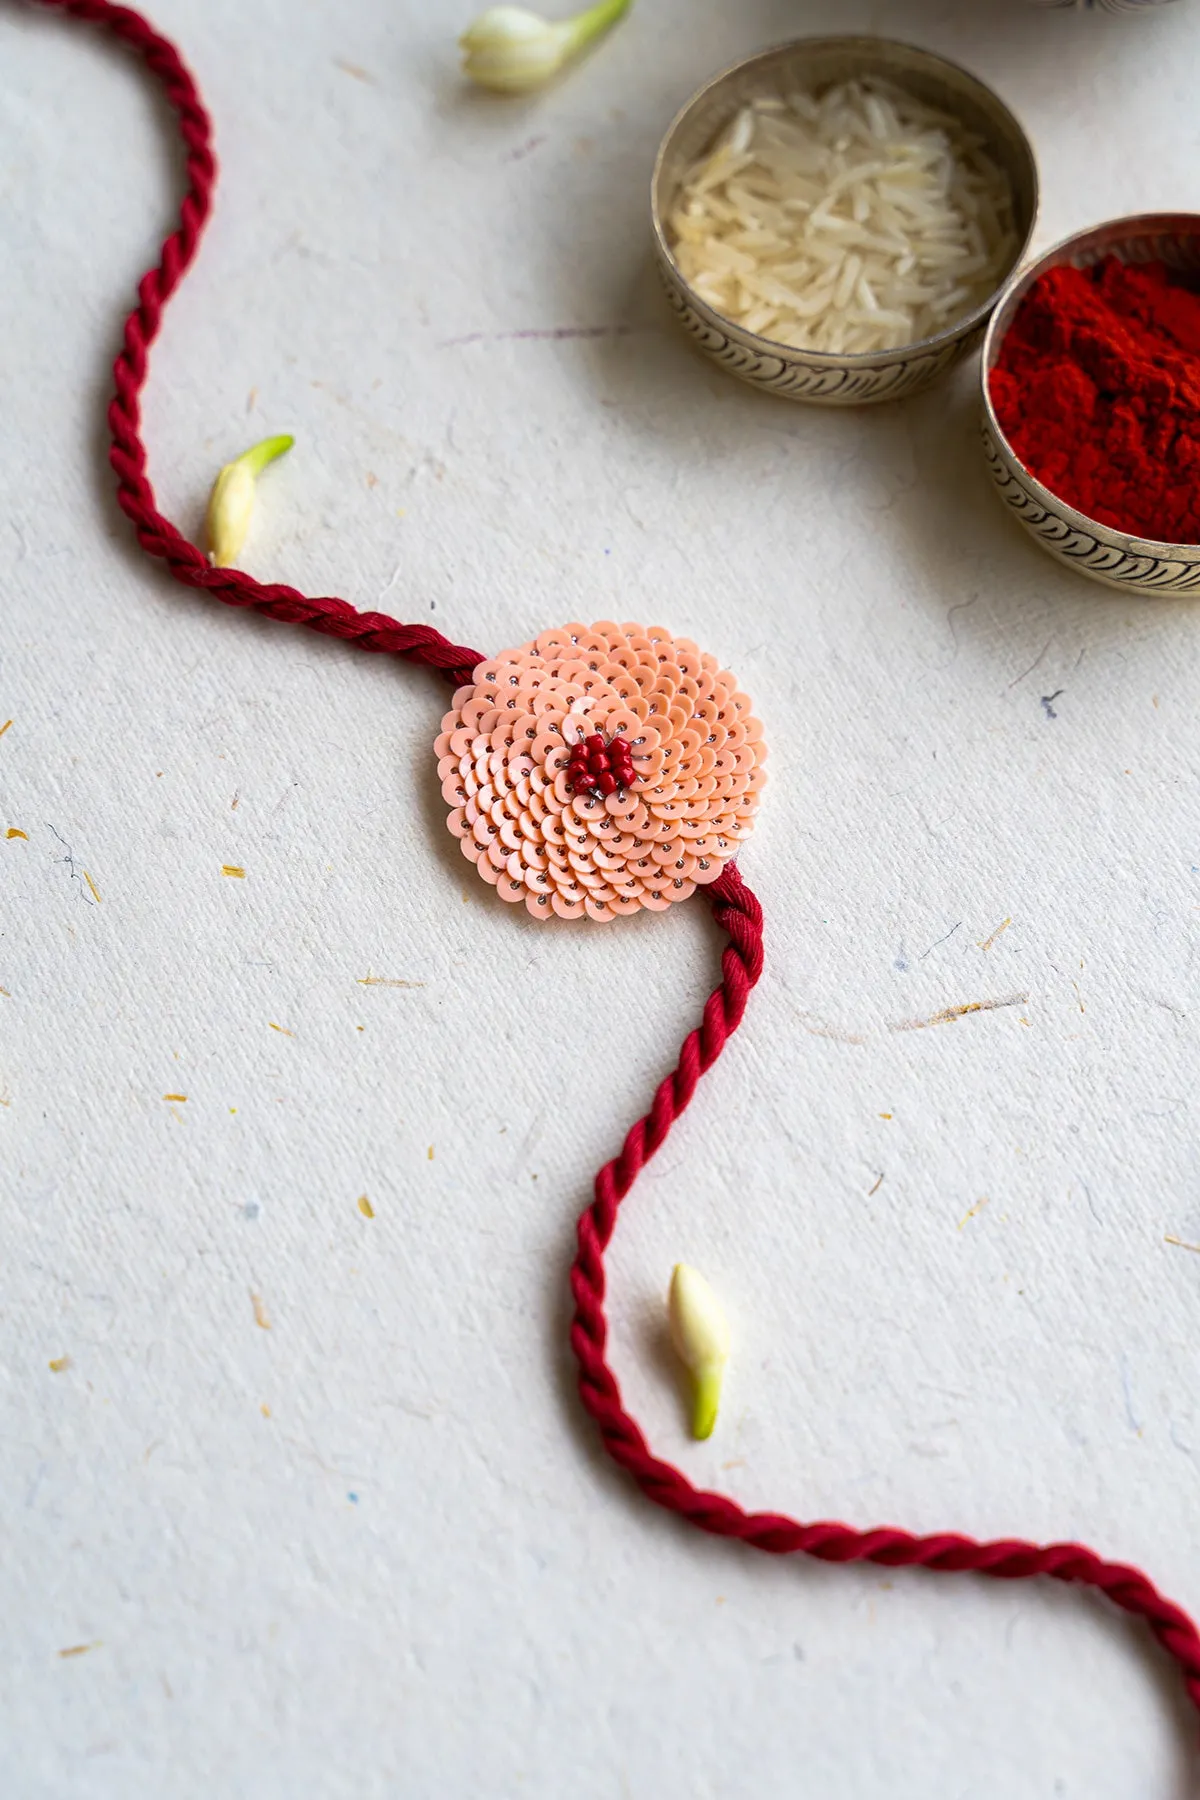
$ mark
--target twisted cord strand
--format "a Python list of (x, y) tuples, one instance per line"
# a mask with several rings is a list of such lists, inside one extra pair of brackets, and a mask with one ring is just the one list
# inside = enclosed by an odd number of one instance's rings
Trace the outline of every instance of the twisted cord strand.
[[(733, 863), (708, 890), (715, 918), (730, 940), (722, 955), (722, 979), (704, 1006), (701, 1024), (684, 1039), (676, 1069), (658, 1085), (648, 1113), (631, 1127), (618, 1154), (597, 1172), (592, 1201), (577, 1223), (577, 1254), (569, 1276), (576, 1309), (570, 1330), (583, 1406), (597, 1423), (606, 1450), (651, 1500), (703, 1530), (773, 1554), (802, 1553), (833, 1564), (859, 1561), (1015, 1580), (1044, 1576), (1094, 1588), (1123, 1610), (1144, 1620), (1182, 1672), (1188, 1696), (1200, 1710), (1200, 1634), (1188, 1616), (1134, 1567), (1107, 1562), (1083, 1545), (1005, 1540), (981, 1542), (951, 1533), (920, 1537), (892, 1527), (862, 1531), (837, 1522), (801, 1523), (783, 1514), (748, 1513), (726, 1496), (699, 1490), (677, 1469), (653, 1455), (639, 1427), (622, 1406), (618, 1383), (606, 1359), (605, 1257), (622, 1203), (645, 1163), (656, 1153), (740, 1022), (763, 965), (762, 910)], [(380, 613), (360, 613), (340, 597), (309, 597), (286, 585), (260, 583), (240, 570), (210, 567), (203, 553), (158, 512), (140, 431), (139, 397), (165, 304), (193, 261), (211, 207), (216, 174), (209, 119), (191, 75), (173, 46), (132, 9), (103, 0), (35, 0), (39, 4), (109, 30), (141, 57), (175, 110), (186, 149), (186, 188), (176, 229), (164, 242), (158, 264), (143, 277), (114, 368), (115, 391), (108, 414), (119, 501), (146, 553), (163, 561), (177, 580), (225, 602), (429, 666), (461, 684), (483, 656), (451, 642), (430, 626), (402, 623)]]
[(1200, 1710), (1200, 1635), (1188, 1615), (1161, 1594), (1139, 1569), (1103, 1560), (1087, 1547), (1072, 1543), (1037, 1544), (1016, 1539), (982, 1542), (951, 1533), (920, 1537), (892, 1527), (863, 1531), (832, 1521), (801, 1523), (785, 1515), (747, 1512), (726, 1496), (699, 1490), (676, 1468), (654, 1456), (637, 1424), (622, 1406), (618, 1382), (606, 1358), (605, 1254), (615, 1229), (619, 1208), (643, 1166), (663, 1144), (673, 1123), (691, 1102), (700, 1076), (711, 1067), (742, 1020), (749, 992), (759, 978), (763, 965), (762, 910), (734, 863), (707, 889), (716, 919), (731, 941), (722, 954), (722, 979), (705, 1004), (701, 1025), (684, 1040), (677, 1068), (658, 1085), (648, 1113), (631, 1127), (618, 1154), (602, 1167), (595, 1178), (593, 1200), (579, 1220), (571, 1283), (575, 1306), (570, 1339), (578, 1363), (580, 1400), (597, 1425), (606, 1449), (652, 1501), (703, 1530), (775, 1554), (803, 1553), (831, 1564), (864, 1561), (891, 1567), (920, 1567), (938, 1572), (972, 1572), (1010, 1581), (1045, 1576), (1094, 1588), (1123, 1610), (1145, 1620), (1164, 1649), (1180, 1667), (1191, 1702)]
[(147, 378), (150, 349), (158, 334), (165, 305), (194, 260), (212, 207), (216, 175), (211, 123), (192, 76), (173, 45), (134, 10), (103, 0), (38, 0), (40, 4), (106, 29), (140, 56), (176, 114), (185, 149), (185, 191), (176, 228), (163, 243), (158, 264), (144, 275), (138, 287), (138, 304), (125, 321), (122, 346), (113, 366), (115, 391), (107, 415), (111, 439), (109, 459), (118, 479), (117, 498), (146, 554), (163, 561), (176, 580), (232, 606), (248, 608), (281, 622), (303, 625), (327, 635), (357, 642), (363, 649), (396, 655), (440, 671), (460, 686), (483, 657), (479, 652), (453, 644), (430, 625), (402, 623), (381, 612), (360, 612), (343, 599), (334, 596), (310, 597), (285, 584), (262, 584), (240, 569), (211, 567), (203, 552), (158, 511), (141, 430), (139, 395)]

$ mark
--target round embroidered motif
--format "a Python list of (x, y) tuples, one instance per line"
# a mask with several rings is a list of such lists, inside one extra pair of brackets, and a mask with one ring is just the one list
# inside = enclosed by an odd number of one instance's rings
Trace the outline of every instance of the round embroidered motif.
[(602, 621), (592, 626), (571, 623), (477, 666), (471, 684), (458, 690), (435, 745), (450, 829), (480, 873), (509, 902), (523, 901), (534, 917), (586, 917), (602, 923), (640, 908), (663, 910), (715, 879), (750, 831), (765, 778), (762, 728), (733, 676), (694, 644), (656, 627)]

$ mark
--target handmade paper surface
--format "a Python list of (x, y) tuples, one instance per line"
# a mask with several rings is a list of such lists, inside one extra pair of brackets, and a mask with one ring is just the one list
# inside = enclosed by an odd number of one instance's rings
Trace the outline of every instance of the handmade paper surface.
[[(1145, 1634), (1072, 1592), (786, 1564), (713, 1542), (652, 1510), (606, 1462), (573, 1394), (566, 1270), (591, 1175), (648, 1101), (715, 978), (719, 945), (702, 901), (597, 928), (524, 922), (475, 879), (446, 830), (431, 748), (448, 699), (436, 677), (188, 594), (143, 559), (113, 504), (102, 420), (120, 321), (177, 205), (178, 147), (160, 102), (122, 52), (67, 21), (10, 7), (0, 19), (7, 333), (0, 466), (0, 1110), (0, 1257), (4, 1271), (0, 1596), (9, 1650), (0, 1702), (0, 1790), (17, 1800), (609, 1797), (887, 1800), (1143, 1800), (1187, 1791), (1194, 1724)], [(699, 358), (660, 302), (648, 252), (648, 170), (673, 109), (724, 62), (793, 33), (870, 26), (963, 59), (999, 88), (1035, 135), (1045, 184), (1041, 243), (1109, 215), (1199, 203), (1194, 8), (1123, 20), (966, 0), (765, 0), (726, 9), (650, 0), (544, 97), (510, 104), (461, 89), (452, 47), (465, 7), (162, 0), (155, 18), (181, 44), (213, 111), (223, 172), (215, 221), (154, 353), (145, 424), (162, 508), (195, 532), (217, 467), (267, 432), (293, 431), (297, 447), (264, 477), (246, 567), (497, 650), (568, 618), (654, 618), (733, 668), (766, 726), (772, 775), (742, 867), (766, 906), (768, 964), (742, 1030), (628, 1203), (610, 1262), (614, 1357), (628, 1402), (660, 1452), (748, 1505), (927, 1529), (1086, 1539), (1200, 1608), (1200, 1190), (1197, 1183), (1199, 621), (1192, 603), (1127, 601), (1062, 572), (1003, 515), (981, 463), (974, 370), (900, 407), (831, 416), (751, 392)], [(716, 1435), (697, 1447), (663, 1342), (665, 1288), (678, 1260), (703, 1269), (730, 1316), (734, 1343)]]

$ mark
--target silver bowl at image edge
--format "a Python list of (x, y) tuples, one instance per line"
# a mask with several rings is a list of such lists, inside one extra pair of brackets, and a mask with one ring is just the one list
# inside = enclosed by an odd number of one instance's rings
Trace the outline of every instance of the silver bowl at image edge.
[(1074, 570), (1110, 587), (1153, 595), (1195, 594), (1200, 591), (1200, 545), (1165, 544), (1124, 534), (1078, 512), (1043, 486), (1017, 458), (998, 421), (990, 397), (989, 376), (998, 359), (1004, 336), (1029, 288), (1047, 269), (1066, 264), (1086, 268), (1111, 253), (1126, 262), (1161, 261), (1173, 268), (1200, 274), (1200, 215), (1187, 212), (1138, 215), (1112, 221), (1064, 240), (1013, 277), (998, 302), (985, 337), (981, 374), (983, 409), (982, 438), (989, 469), (1004, 502), (1028, 532), (1051, 554)]
[[(651, 215), (657, 263), (670, 304), (685, 327), (709, 356), (740, 379), (789, 399), (833, 406), (854, 406), (893, 400), (922, 388), (969, 353), (979, 342), (1003, 284), (1028, 251), (1038, 208), (1038, 175), (1031, 142), (1003, 101), (974, 76), (951, 62), (914, 47), (873, 36), (799, 39), (749, 57), (716, 76), (687, 102), (669, 127), (658, 152), (651, 186)], [(892, 350), (841, 355), (793, 348), (747, 331), (705, 303), (681, 274), (668, 242), (665, 225), (685, 174), (742, 106), (755, 97), (795, 87), (820, 89), (850, 77), (882, 78), (955, 117), (981, 136), (1011, 182), (1019, 247), (994, 296), (935, 336)]]

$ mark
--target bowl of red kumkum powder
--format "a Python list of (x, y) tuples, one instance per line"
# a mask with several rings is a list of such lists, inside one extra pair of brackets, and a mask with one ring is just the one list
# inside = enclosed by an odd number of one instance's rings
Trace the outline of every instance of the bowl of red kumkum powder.
[(984, 444), (991, 472), (1003, 499), (1022, 525), (1054, 556), (1080, 573), (1113, 587), (1153, 594), (1200, 593), (1200, 215), (1171, 213), (1124, 218), (1071, 237), (1019, 273), (1005, 288), (988, 328), (983, 348)]

